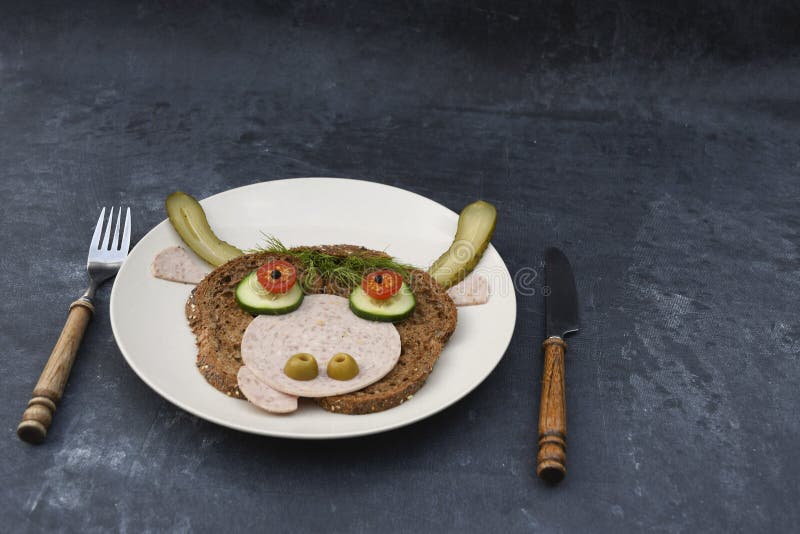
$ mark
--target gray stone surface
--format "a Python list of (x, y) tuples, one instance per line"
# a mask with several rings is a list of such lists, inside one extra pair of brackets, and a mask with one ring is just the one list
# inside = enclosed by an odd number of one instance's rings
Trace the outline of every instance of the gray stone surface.
[[(468, 2), (456, 2), (186, 3), (4, 3), (0, 15), (0, 286), (5, 289), (0, 330), (0, 406), (5, 436), (0, 442), (1, 531), (208, 531), (256, 529), (277, 532), (479, 532), (796, 531), (800, 525), (799, 409), (800, 181), (800, 9), (787, 2), (676, 3), (665, 9), (652, 2)], [(17, 441), (13, 431), (72, 300), (83, 289), (86, 242), (100, 205), (132, 205), (137, 239), (164, 217), (162, 199), (178, 186), (200, 197), (256, 181), (308, 175), (370, 179), (413, 190), (457, 210), (479, 196), (498, 205), (500, 221), (494, 242), (512, 270), (538, 266), (546, 244), (565, 248), (577, 272), (585, 328), (572, 343), (568, 361), (569, 475), (561, 487), (546, 487), (533, 476), (544, 313), (540, 297), (520, 297), (516, 335), (500, 366), (477, 390), (453, 407), (423, 422), (384, 435), (337, 442), (302, 442), (256, 437), (225, 429), (187, 415), (152, 392), (125, 364), (111, 336), (105, 289), (47, 443), (37, 448)]]

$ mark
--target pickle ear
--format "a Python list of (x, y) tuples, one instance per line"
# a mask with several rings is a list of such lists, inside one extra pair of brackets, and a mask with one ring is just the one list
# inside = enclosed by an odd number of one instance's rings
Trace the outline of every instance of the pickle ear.
[(166, 208), (169, 219), (173, 227), (190, 249), (211, 265), (217, 267), (242, 254), (242, 251), (217, 237), (209, 225), (204, 210), (197, 200), (191, 196), (177, 190), (166, 198)]
[(476, 266), (489, 244), (496, 225), (497, 215), (496, 208), (490, 203), (480, 200), (466, 206), (460, 213), (457, 230), (452, 243), (446, 252), (432, 264), (428, 272), (441, 286), (448, 288), (464, 279)]

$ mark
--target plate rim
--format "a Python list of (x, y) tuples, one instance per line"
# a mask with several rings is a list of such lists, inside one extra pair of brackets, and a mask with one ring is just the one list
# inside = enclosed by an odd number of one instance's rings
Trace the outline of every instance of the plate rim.
[[(433, 416), (456, 404), (471, 393), (489, 377), (503, 359), (513, 338), (516, 327), (517, 313), (517, 293), (513, 283), (513, 279), (504, 259), (490, 241), (488, 248), (495, 252), (506, 275), (511, 280), (513, 316), (512, 324), (506, 339), (502, 341), (503, 347), (500, 356), (488, 372), (455, 397), (402, 421), (391, 422), (367, 429), (334, 433), (330, 432), (304, 435), (296, 432), (257, 429), (196, 410), (155, 385), (149, 380), (128, 353), (120, 337), (115, 303), (117, 299), (118, 275), (114, 279), (109, 302), (109, 317), (115, 342), (127, 364), (148, 387), (161, 397), (177, 407), (199, 418), (224, 427), (250, 434), (277, 438), (307, 440), (322, 440), (354, 438), (382, 433), (408, 426)], [(403, 188), (369, 180), (335, 177), (296, 177), (254, 182), (215, 193), (199, 201), (202, 204), (219, 196), (239, 190), (275, 182), (310, 182), (317, 181), (367, 184), (414, 196), (447, 211), (453, 217), (458, 218), (458, 214), (446, 206), (421, 194)], [(133, 251), (140, 243), (169, 222), (167, 217), (154, 226), (138, 240), (129, 253)], [(127, 268), (128, 263), (124, 262), (120, 272)]]

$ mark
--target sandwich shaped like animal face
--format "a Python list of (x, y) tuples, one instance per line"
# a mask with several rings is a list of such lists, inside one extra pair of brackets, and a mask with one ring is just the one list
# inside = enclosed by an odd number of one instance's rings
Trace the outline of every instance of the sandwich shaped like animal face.
[[(350, 310), (348, 299), (332, 295), (308, 295), (300, 308), (289, 314), (273, 316), (263, 315), (256, 317), (247, 328), (242, 338), (241, 351), (243, 362), (258, 379), (278, 391), (286, 394), (304, 397), (325, 397), (353, 392), (363, 388), (379, 380), (392, 370), (397, 363), (401, 352), (400, 335), (393, 324), (366, 320), (356, 316)], [(316, 378), (309, 380), (295, 380), (286, 375), (284, 369), (289, 359), (300, 352), (314, 355), (320, 372)], [(350, 380), (338, 380), (328, 376), (326, 370), (330, 361), (339, 353), (350, 354), (357, 364), (358, 373)]]

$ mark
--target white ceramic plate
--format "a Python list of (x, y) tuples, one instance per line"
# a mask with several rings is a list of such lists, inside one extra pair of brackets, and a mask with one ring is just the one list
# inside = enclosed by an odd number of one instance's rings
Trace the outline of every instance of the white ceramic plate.
[[(487, 305), (458, 308), (458, 325), (424, 387), (409, 401), (393, 409), (369, 415), (345, 415), (326, 412), (309, 401), (302, 402), (298, 411), (288, 415), (269, 415), (246, 402), (223, 395), (207, 383), (195, 367), (195, 340), (184, 315), (184, 305), (193, 286), (154, 279), (148, 268), (156, 252), (182, 242), (166, 219), (140, 240), (117, 275), (111, 295), (110, 310), (112, 329), (122, 354), (139, 377), (163, 397), (183, 409), (209, 421), (246, 432), (281, 437), (309, 439), (343, 438), (381, 432), (419, 421), (455, 403), (481, 383), (500, 361), (511, 339), (516, 319), (516, 300), (511, 277), (499, 253), (490, 245), (476, 270), (488, 277), (492, 295)], [(243, 249), (253, 248), (261, 242), (263, 231), (275, 235), (287, 245), (350, 243), (385, 251), (402, 260), (425, 268), (449, 246), (457, 225), (458, 214), (431, 200), (398, 188), (363, 181), (323, 178), (301, 178), (260, 183), (223, 192), (201, 201), (213, 229), (223, 239)]]

